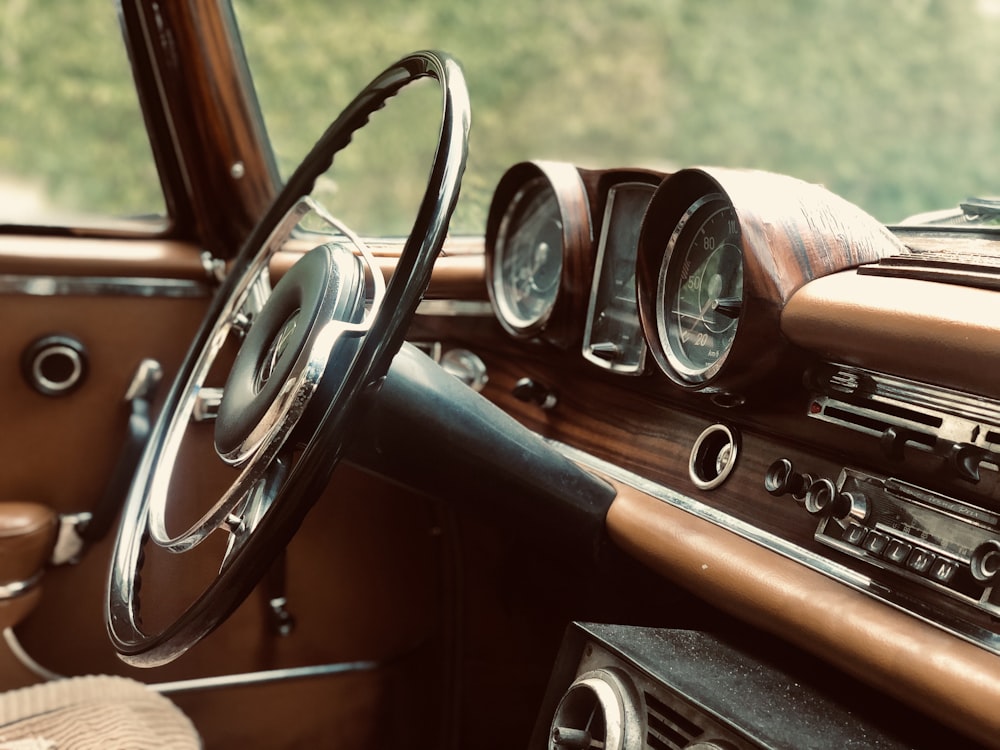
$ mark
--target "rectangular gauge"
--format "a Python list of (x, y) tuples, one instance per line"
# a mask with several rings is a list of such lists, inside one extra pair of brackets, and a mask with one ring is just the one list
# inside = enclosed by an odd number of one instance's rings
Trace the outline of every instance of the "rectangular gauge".
[(655, 189), (655, 185), (639, 182), (626, 182), (614, 186), (609, 190), (602, 226), (582, 350), (584, 358), (602, 367), (622, 374), (639, 375), (644, 369), (646, 346), (639, 319), (636, 285), (636, 260), (638, 239), (643, 216)]

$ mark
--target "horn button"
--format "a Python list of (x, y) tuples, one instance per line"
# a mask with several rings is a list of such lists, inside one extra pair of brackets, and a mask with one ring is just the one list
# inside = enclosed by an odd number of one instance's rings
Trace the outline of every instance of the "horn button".
[(301, 311), (296, 309), (286, 321), (275, 338), (273, 339), (258, 366), (254, 381), (255, 392), (259, 393), (270, 380), (276, 369), (278, 363), (288, 348), (289, 342), (293, 336), (298, 323), (298, 318)]
[(242, 465), (265, 444), (274, 450), (276, 441), (285, 442), (306, 413), (312, 395), (317, 389), (337, 388), (354, 358), (361, 339), (358, 335), (343, 335), (343, 323), (356, 324), (362, 320), (365, 310), (365, 279), (362, 262), (347, 250), (331, 243), (316, 248), (305, 255), (282, 277), (248, 331), (228, 377), (215, 424), (215, 446), (220, 458), (235, 466)]

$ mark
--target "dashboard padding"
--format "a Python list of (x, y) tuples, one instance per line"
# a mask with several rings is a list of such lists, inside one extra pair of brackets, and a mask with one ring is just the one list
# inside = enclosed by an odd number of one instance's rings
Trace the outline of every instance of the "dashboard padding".
[(794, 343), (831, 360), (1000, 398), (1000, 383), (995, 376), (1000, 364), (1000, 292), (922, 280), (861, 275), (852, 270), (809, 281), (791, 297), (781, 315), (781, 331)]
[(654, 570), (725, 611), (789, 641), (946, 724), (991, 746), (1000, 746), (1000, 658), (761, 547), (726, 530), (632, 488), (616, 482), (618, 493), (606, 519), (610, 536), (619, 547)]

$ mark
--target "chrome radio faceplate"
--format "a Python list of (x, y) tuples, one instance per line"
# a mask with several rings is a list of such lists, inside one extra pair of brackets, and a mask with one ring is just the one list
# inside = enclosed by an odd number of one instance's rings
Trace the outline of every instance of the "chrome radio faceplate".
[[(810, 502), (810, 494), (831, 491), (816, 486), (827, 480), (816, 480), (806, 494), (805, 505), (820, 517), (815, 536), (818, 541), (852, 556), (959, 599), (994, 616), (1000, 615), (1000, 514), (893, 478), (883, 478), (845, 467), (832, 488), (839, 502)], [(850, 508), (850, 512), (837, 512), (838, 508)]]

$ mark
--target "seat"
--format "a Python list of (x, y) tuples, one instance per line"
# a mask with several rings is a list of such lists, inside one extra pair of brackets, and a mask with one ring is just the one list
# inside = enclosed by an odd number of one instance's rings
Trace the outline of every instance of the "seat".
[(108, 676), (85, 676), (48, 682), (0, 694), (0, 750), (106, 750), (146, 748), (168, 748), (180, 750), (201, 747), (200, 739), (191, 721), (167, 699), (140, 683), (127, 678)]
[[(111, 750), (168, 748), (182, 750), (201, 747), (201, 741), (191, 721), (166, 698), (137, 681), (118, 676), (83, 676), (56, 679), (0, 693), (0, 750)], [(40, 581), (57, 540), (58, 518), (52, 510), (40, 504), (24, 502), (0, 502), (0, 630), (11, 628), (24, 618), (35, 605), (41, 593)], [(0, 664), (10, 658), (8, 649), (3, 648)]]

